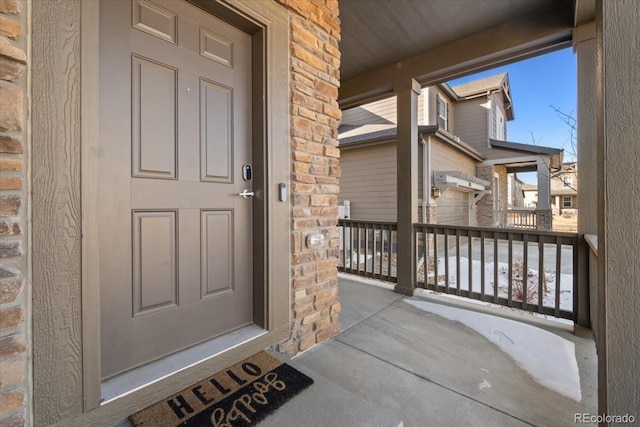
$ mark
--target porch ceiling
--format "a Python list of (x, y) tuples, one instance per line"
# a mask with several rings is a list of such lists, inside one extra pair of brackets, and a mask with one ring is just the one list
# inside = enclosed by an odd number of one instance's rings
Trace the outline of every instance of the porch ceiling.
[(466, 0), (401, 0), (340, 0), (341, 38), (341, 83), (340, 99), (341, 107), (351, 106), (392, 92), (393, 81), (413, 77), (424, 85), (487, 68), (515, 58), (520, 58), (568, 45), (574, 23), (577, 18), (574, 0), (496, 0), (488, 1)]

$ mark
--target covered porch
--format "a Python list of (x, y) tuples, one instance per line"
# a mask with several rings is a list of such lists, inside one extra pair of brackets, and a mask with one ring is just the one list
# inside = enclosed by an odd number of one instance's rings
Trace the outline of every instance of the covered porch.
[[(289, 362), (315, 379), (316, 383), (262, 422), (260, 426), (273, 426), (301, 424), (300, 413), (306, 413), (303, 425), (404, 426), (432, 425), (517, 426), (545, 425), (566, 426), (575, 425), (574, 414), (597, 413), (597, 390), (595, 345), (588, 331), (565, 324), (538, 320), (531, 315), (502, 310), (487, 313), (485, 308), (475, 305), (461, 307), (458, 302), (429, 294), (420, 294), (411, 298), (400, 295), (381, 282), (340, 274), (341, 331), (335, 338), (300, 355)], [(540, 361), (539, 369), (523, 369), (529, 348), (523, 346), (524, 336), (529, 342), (544, 338), (559, 345), (555, 348), (537, 349), (531, 356)], [(488, 337), (464, 324), (466, 315), (472, 321), (479, 319), (493, 327), (493, 335)], [(560, 389), (548, 383), (540, 384), (556, 368), (566, 387)], [(561, 347), (568, 350), (566, 356), (555, 360), (555, 367), (544, 367), (545, 362), (553, 359)], [(507, 347), (521, 352), (525, 356), (515, 356), (504, 351)], [(323, 401), (322, 410), (313, 402)]]

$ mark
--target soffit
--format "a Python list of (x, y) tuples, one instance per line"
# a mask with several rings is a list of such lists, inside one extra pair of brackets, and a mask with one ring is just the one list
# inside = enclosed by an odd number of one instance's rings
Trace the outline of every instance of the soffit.
[(341, 39), (340, 48), (342, 53), (341, 66), (341, 80), (349, 80), (387, 66), (394, 64), (444, 45), (476, 35), (493, 28), (539, 14), (552, 9), (558, 9), (559, 3), (568, 3), (568, 7), (560, 9), (558, 13), (564, 13), (569, 25), (573, 24), (571, 0), (494, 0), (488, 1), (466, 0), (340, 0)]
[(341, 40), (341, 84), (339, 98), (340, 107), (344, 109), (389, 96), (414, 79), (422, 86), (429, 86), (511, 62), (570, 46), (574, 24), (574, 0), (340, 0)]

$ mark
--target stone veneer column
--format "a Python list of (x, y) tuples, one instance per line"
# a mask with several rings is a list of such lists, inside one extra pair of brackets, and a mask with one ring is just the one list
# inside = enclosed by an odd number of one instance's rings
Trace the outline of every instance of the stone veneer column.
[(536, 221), (538, 230), (552, 230), (553, 218), (552, 209), (540, 210), (536, 209)]
[[(493, 210), (493, 194), (494, 193), (483, 196), (476, 204), (476, 210), (475, 208), (476, 216), (477, 226), (482, 227), (493, 227), (495, 226)], [(491, 183), (491, 189), (493, 193), (494, 175), (494, 165), (487, 165), (485, 166), (476, 166), (476, 176), (479, 178)]]
[(28, 326), (27, 258), (28, 236), (27, 178), (28, 146), (26, 130), (27, 104), (27, 41), (24, 33), (27, 18), (26, 3), (20, 0), (0, 0), (0, 426), (22, 426), (28, 423), (29, 380), (27, 376), (29, 344), (27, 340)]
[[(292, 356), (332, 337), (340, 331), (337, 268), (339, 241), (337, 224), (338, 216), (339, 168), (338, 129), (341, 113), (337, 100), (338, 96), (340, 56), (338, 45), (340, 38), (338, 0), (320, 0), (311, 2), (295, 0), (277, 0), (290, 11), (291, 33), (291, 143), (292, 159), (291, 193), (292, 207), (292, 324), (291, 337), (279, 345), (279, 349)], [(307, 235), (318, 233), (325, 235), (324, 247), (312, 250), (306, 246)]]

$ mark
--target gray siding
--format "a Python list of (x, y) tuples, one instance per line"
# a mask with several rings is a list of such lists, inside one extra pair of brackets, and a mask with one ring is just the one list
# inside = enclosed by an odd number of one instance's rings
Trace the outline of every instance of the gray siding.
[(459, 102), (456, 106), (456, 114), (458, 119), (456, 123), (456, 130), (455, 134), (460, 137), (463, 141), (471, 146), (485, 155), (491, 150), (488, 147), (488, 119), (487, 117), (488, 111), (486, 107), (487, 99), (484, 97), (471, 100)]
[[(344, 125), (384, 124), (397, 124), (397, 117), (396, 96), (392, 97), (344, 110), (341, 122)], [(424, 109), (425, 105), (425, 96), (433, 92), (424, 87), (418, 98), (418, 125), (436, 124), (435, 117), (430, 121), (425, 119)], [(428, 111), (433, 114), (435, 107), (435, 96), (432, 95), (434, 105)]]
[(346, 125), (383, 124), (397, 124), (397, 119), (396, 96), (391, 97), (344, 110), (342, 117), (341, 124)]
[[(450, 146), (430, 136), (431, 144), (431, 156), (432, 172), (437, 171), (460, 171), (475, 176), (476, 170), (476, 161)], [(419, 150), (418, 180), (419, 196), (422, 199), (422, 182), (423, 168), (422, 155), (423, 145), (420, 143)]]
[(474, 176), (476, 172), (476, 161), (459, 151), (448, 145), (438, 141), (433, 141), (431, 149), (432, 159), (432, 167), (433, 171), (460, 171)]
[(437, 224), (456, 225), (466, 226), (470, 225), (469, 218), (469, 192), (452, 190), (454, 189), (449, 189), (442, 194), (437, 201)]
[(339, 196), (340, 205), (345, 200), (351, 201), (351, 219), (382, 221), (396, 221), (397, 190), (396, 185), (397, 180), (396, 143), (380, 145), (347, 150), (342, 150), (340, 162), (342, 174), (340, 180), (341, 192)]
[[(378, 145), (341, 151), (341, 192), (339, 196), (340, 205), (346, 200), (351, 201), (351, 219), (382, 221), (396, 221), (397, 186), (396, 143)], [(461, 171), (475, 176), (475, 161), (442, 142), (432, 139), (432, 171)], [(443, 197), (436, 201), (438, 223), (449, 224), (468, 225), (468, 204), (464, 204), (464, 209), (461, 209), (461, 195)], [(422, 199), (422, 144), (419, 148), (419, 174), (418, 185), (419, 198)]]

